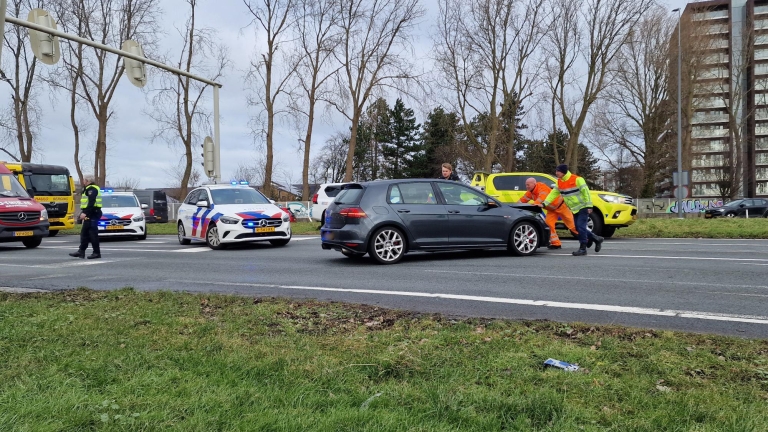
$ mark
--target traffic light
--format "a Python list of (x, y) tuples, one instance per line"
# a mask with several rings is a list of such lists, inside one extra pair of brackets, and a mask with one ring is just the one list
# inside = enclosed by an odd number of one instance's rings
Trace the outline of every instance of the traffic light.
[[(58, 36), (54, 36), (40, 31), (30, 29), (29, 32), (31, 47), (35, 57), (45, 64), (52, 65), (58, 62), (60, 58), (60, 46)], [(47, 11), (38, 8), (30, 10), (27, 21), (53, 30), (57, 30), (56, 22)]]
[[(128, 78), (131, 83), (140, 88), (144, 87), (147, 82), (145, 63), (127, 57), (123, 57), (124, 61), (124, 67)], [(144, 57), (143, 50), (138, 42), (131, 40), (126, 40), (123, 44), (121, 50), (137, 56)]]
[(203, 151), (202, 155), (203, 159), (203, 165), (205, 173), (208, 178), (213, 177), (215, 173), (214, 152), (214, 143), (211, 137), (206, 137), (202, 145)]

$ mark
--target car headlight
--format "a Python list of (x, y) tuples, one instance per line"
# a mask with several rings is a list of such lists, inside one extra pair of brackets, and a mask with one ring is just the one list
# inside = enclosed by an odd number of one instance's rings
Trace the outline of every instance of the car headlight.
[(46, 209), (43, 209), (41, 212), (40, 216), (40, 220), (43, 221), (48, 220), (48, 213)]
[(144, 220), (144, 217), (142, 216), (137, 216), (132, 218), (133, 222), (140, 222)]
[(219, 221), (225, 224), (236, 224), (240, 222), (239, 219), (232, 217), (226, 216), (222, 216), (224, 217), (219, 218)]
[(607, 202), (619, 204), (621, 204), (625, 203), (625, 198), (621, 196), (602, 194), (597, 195), (603, 200)]
[(290, 222), (290, 215), (284, 212), (284, 215), (282, 217), (282, 221), (285, 222)]

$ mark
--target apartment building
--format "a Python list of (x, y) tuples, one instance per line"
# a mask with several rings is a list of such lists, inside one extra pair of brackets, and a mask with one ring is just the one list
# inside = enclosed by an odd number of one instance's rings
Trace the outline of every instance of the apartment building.
[[(688, 4), (683, 13), (683, 23), (696, 29), (683, 33), (696, 41), (684, 44), (683, 50), (695, 50), (699, 60), (693, 78), (692, 104), (693, 114), (690, 120), (691, 152), (690, 156), (691, 195), (697, 198), (720, 197), (731, 173), (741, 174), (734, 182), (741, 197), (768, 196), (768, 0), (713, 0)], [(737, 160), (742, 162), (742, 170), (732, 170)], [(737, 127), (741, 132), (738, 140), (732, 129)], [(729, 122), (729, 114), (733, 114), (735, 122)]]

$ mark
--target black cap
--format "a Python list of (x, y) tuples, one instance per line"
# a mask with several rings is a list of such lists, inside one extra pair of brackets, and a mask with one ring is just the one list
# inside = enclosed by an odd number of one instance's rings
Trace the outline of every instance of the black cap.
[(565, 174), (568, 172), (568, 166), (565, 164), (561, 164), (557, 166), (556, 171)]

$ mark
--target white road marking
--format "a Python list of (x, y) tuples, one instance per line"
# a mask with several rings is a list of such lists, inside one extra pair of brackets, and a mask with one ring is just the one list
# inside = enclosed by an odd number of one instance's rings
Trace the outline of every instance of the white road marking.
[(180, 283), (272, 288), (295, 290), (354, 293), (443, 299), (473, 301), (559, 308), (636, 314), (722, 321), (727, 321), (768, 325), (768, 316), (759, 316), (728, 314), (678, 310), (668, 310), (652, 308), (631, 307), (611, 305), (574, 303), (492, 297), (460, 295), (433, 293), (337, 288), (267, 284), (224, 282), (212, 282), (181, 280), (166, 280), (166, 282), (176, 282)]
[[(99, 248), (103, 251), (119, 251), (142, 252), (181, 252), (188, 251), (185, 249), (155, 249), (133, 248), (128, 248), (124, 247), (120, 248), (103, 247)], [(72, 249), (68, 246), (41, 246), (38, 248), (53, 249)]]
[(197, 247), (199, 248), (181, 249), (171, 250), (171, 252), (188, 253), (193, 253), (211, 251), (211, 249), (207, 247)]
[(744, 265), (761, 266), (768, 266), (768, 264), (751, 263), (741, 263), (739, 264)]
[(768, 295), (756, 294), (739, 293), (719, 292), (708, 292), (709, 294), (713, 294), (732, 295), (737, 296), (756, 297), (768, 297)]
[(47, 264), (30, 265), (14, 264), (10, 264), (0, 263), (0, 266), (16, 267), (33, 268), (49, 268), (47, 269), (72, 267), (102, 264), (116, 262), (113, 260), (103, 260), (101, 259), (84, 261), (86, 260), (77, 260), (73, 260), (59, 263)]
[[(768, 262), (768, 259), (744, 258), (733, 258), (711, 257), (693, 257), (671, 256), (654, 256), (632, 255), (616, 255), (594, 254), (590, 254), (588, 258), (628, 258), (651, 259), (664, 259), (671, 260), (675, 259), (680, 260), (703, 260), (726, 261), (751, 261)], [(572, 256), (569, 254), (564, 254), (553, 254), (551, 255)]]
[(27, 278), (27, 280), (36, 280), (49, 279), (61, 277), (65, 277), (72, 276), (69, 274), (53, 274), (55, 275), (41, 276), (42, 277)]
[(61, 240), (46, 240), (45, 243), (68, 243), (67, 241)]
[(26, 293), (44, 293), (49, 292), (49, 291), (37, 289), (26, 288), (4, 287), (0, 287), (0, 292), (13, 293), (19, 294)]
[(321, 237), (317, 236), (313, 236), (315, 237), (292, 237), (291, 241), (296, 241), (311, 240), (318, 239)]
[[(721, 287), (725, 284), (716, 283), (694, 282), (682, 282), (666, 280), (625, 279), (627, 278), (585, 277), (549, 275), (537, 275), (534, 277), (541, 278), (555, 279), (597, 281), (624, 282), (646, 283), (659, 284), (681, 285), (702, 286), (714, 286)], [(441, 270), (425, 270), (426, 272), (437, 273), (463, 274), (472, 275), (495, 276), (504, 276), (526, 278), (534, 276), (529, 273), (508, 273), (486, 272), (459, 271)], [(726, 284), (730, 287), (741, 288), (764, 289), (768, 289), (768, 286), (751, 285)]]

